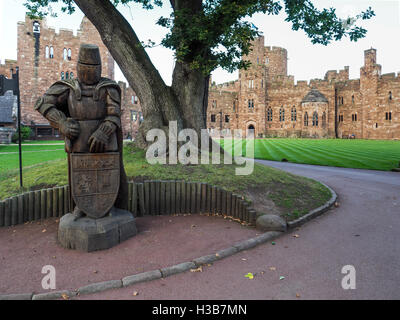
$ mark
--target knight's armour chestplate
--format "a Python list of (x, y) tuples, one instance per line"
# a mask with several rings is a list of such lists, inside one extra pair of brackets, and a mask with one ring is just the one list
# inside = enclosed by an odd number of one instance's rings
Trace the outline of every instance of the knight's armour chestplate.
[[(82, 153), (90, 153), (88, 141), (91, 136), (97, 129), (107, 115), (106, 96), (106, 89), (100, 89), (99, 99), (95, 100), (93, 96), (95, 90), (95, 86), (82, 86), (81, 91), (81, 99), (77, 100), (75, 92), (71, 89), (68, 99), (68, 106), (70, 117), (78, 122), (80, 126), (80, 133), (77, 139), (72, 141), (72, 147), (71, 152)], [(110, 137), (106, 146), (104, 152), (111, 152), (118, 151), (118, 147), (116, 133), (114, 132)]]

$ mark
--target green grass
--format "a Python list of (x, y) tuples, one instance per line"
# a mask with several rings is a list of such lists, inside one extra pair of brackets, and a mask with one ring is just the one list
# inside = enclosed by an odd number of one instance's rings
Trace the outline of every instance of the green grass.
[[(256, 139), (254, 157), (258, 159), (281, 161), (286, 158), (289, 162), (319, 165), (366, 169), (379, 170), (383, 170), (387, 171), (399, 167), (400, 157), (400, 141), (377, 140), (317, 139)], [(246, 142), (243, 139), (242, 143), (244, 152)], [(238, 145), (240, 143), (237, 139), (234, 144)], [(225, 149), (229, 148), (225, 141)], [(224, 147), (224, 141), (220, 142)]]
[[(124, 164), (129, 180), (141, 181), (153, 179), (164, 180), (182, 180), (198, 182), (206, 182), (244, 196), (247, 200), (256, 202), (261, 207), (257, 211), (268, 212), (272, 202), (275, 211), (288, 219), (294, 219), (297, 212), (305, 213), (325, 203), (331, 196), (329, 190), (316, 181), (294, 175), (262, 165), (255, 164), (253, 173), (246, 176), (235, 176), (236, 165), (162, 165), (158, 164), (152, 165), (148, 164), (145, 158), (145, 152), (129, 145), (124, 148)], [(23, 170), (24, 190), (19, 189), (19, 179), (17, 170), (9, 170), (0, 175), (0, 200), (25, 191), (67, 184), (68, 179), (67, 172), (67, 163), (65, 159), (53, 161), (37, 164)]]
[[(59, 159), (65, 159), (66, 155), (64, 149), (63, 141), (56, 141), (56, 143), (60, 143), (63, 145), (42, 145), (48, 143), (48, 141), (40, 141), (42, 142), (35, 141), (35, 143), (26, 145), (25, 144), (21, 146), (22, 154), (22, 161), (23, 167), (28, 167), (40, 163), (47, 161)], [(4, 174), (9, 170), (15, 169), (19, 168), (19, 150), (18, 145), (12, 144), (8, 145), (0, 145), (0, 177)]]

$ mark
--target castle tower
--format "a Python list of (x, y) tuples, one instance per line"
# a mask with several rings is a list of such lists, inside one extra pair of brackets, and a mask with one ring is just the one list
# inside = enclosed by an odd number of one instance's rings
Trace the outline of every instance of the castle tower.
[(48, 123), (44, 123), (43, 118), (35, 112), (33, 112), (33, 108), (36, 101), (45, 91), (50, 85), (58, 80), (74, 78), (76, 75), (76, 67), (79, 48), (81, 43), (91, 43), (99, 46), (102, 60), (102, 76), (113, 79), (114, 75), (114, 62), (109, 52), (103, 43), (99, 34), (95, 28), (86, 17), (82, 21), (80, 28), (77, 32), (77, 36), (74, 35), (72, 30), (62, 29), (57, 34), (54, 28), (48, 27), (45, 19), (41, 20), (32, 20), (27, 16), (24, 22), (18, 22), (18, 26), (17, 57), (20, 75), (20, 82), (22, 122), (27, 125), (35, 126), (37, 131), (36, 134), (40, 136), (48, 136), (57, 135)]
[(287, 50), (283, 48), (277, 47), (265, 47), (264, 56), (264, 61), (266, 68), (266, 74), (268, 82), (272, 82), (275, 77), (282, 76), (287, 76)]
[(243, 57), (243, 59), (250, 61), (252, 65), (246, 70), (239, 70), (239, 85), (240, 87), (238, 96), (239, 110), (237, 121), (237, 128), (242, 130), (244, 135), (248, 129), (254, 129), (256, 137), (265, 132), (266, 89), (267, 85), (267, 71), (265, 63), (265, 48), (264, 44), (265, 38), (262, 36), (253, 41), (252, 51), (248, 55)]
[(381, 73), (381, 66), (375, 62), (377, 61), (376, 49), (372, 48), (364, 51), (364, 66), (360, 70), (360, 91), (362, 99), (361, 117), (362, 121), (361, 134), (363, 139), (374, 138), (378, 137), (383, 129), (384, 123), (382, 118), (381, 120), (381, 113), (378, 109), (377, 99), (378, 95), (378, 84)]

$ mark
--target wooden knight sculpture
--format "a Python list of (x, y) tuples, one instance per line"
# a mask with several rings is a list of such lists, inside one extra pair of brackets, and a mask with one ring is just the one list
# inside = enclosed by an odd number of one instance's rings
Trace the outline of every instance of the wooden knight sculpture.
[(60, 222), (59, 233), (60, 243), (64, 246), (89, 251), (107, 248), (116, 244), (114, 240), (109, 240), (111, 234), (121, 232), (121, 228), (126, 231), (125, 239), (137, 233), (133, 216), (127, 210), (127, 181), (122, 159), (122, 135), (120, 113), (121, 115), (121, 90), (117, 83), (107, 78), (101, 78), (101, 61), (99, 49), (96, 45), (82, 44), (80, 48), (77, 66), (77, 79), (62, 80), (55, 82), (36, 103), (35, 109), (45, 117), (53, 127), (58, 129), (65, 138), (65, 147), (68, 154), (69, 183), (74, 207), (73, 212), (63, 217)]

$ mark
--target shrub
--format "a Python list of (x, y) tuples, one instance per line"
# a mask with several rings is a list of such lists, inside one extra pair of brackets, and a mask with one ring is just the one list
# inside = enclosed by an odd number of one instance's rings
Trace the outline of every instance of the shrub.
[[(26, 126), (21, 126), (21, 140), (23, 141), (29, 139), (31, 137), (32, 131), (30, 127)], [(13, 134), (12, 138), (12, 142), (16, 143), (17, 141), (18, 143), (18, 130)]]

